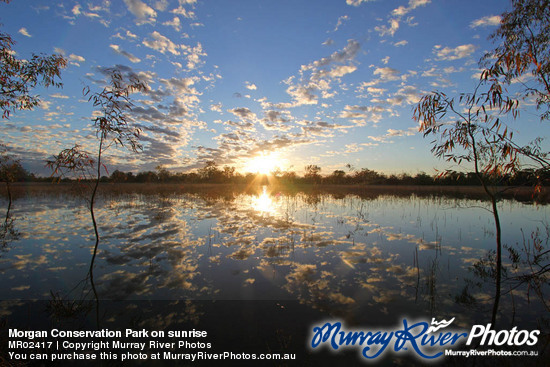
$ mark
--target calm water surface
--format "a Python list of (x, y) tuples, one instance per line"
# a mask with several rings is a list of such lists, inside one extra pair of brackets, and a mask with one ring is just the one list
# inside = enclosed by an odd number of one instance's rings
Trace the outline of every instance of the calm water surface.
[[(103, 195), (98, 202), (96, 212), (101, 238), (93, 279), (100, 300), (296, 300), (313, 310), (350, 320), (394, 320), (402, 315), (443, 317), (461, 315), (459, 323), (489, 320), (494, 297), (493, 262), (485, 261), (495, 248), (494, 222), (487, 203), (477, 200), (432, 196), (427, 197), (383, 195), (364, 197), (353, 194), (327, 194), (283, 193), (263, 187), (254, 192), (219, 195), (180, 193)], [(53, 294), (70, 298), (89, 293), (87, 274), (95, 239), (86, 202), (72, 194), (26, 194), (14, 201), (11, 211), (11, 233), (5, 235), (0, 260), (0, 299), (4, 300), (0, 312), (8, 313), (15, 299), (50, 299)], [(548, 319), (548, 282), (529, 287), (518, 279), (534, 265), (528, 261), (537, 244), (548, 247), (548, 206), (522, 203), (508, 200), (499, 204), (503, 231), (503, 243), (515, 249), (520, 258), (514, 267), (504, 249), (505, 274), (499, 317), (507, 322), (535, 326)], [(5, 209), (8, 203), (4, 199), (0, 202)]]

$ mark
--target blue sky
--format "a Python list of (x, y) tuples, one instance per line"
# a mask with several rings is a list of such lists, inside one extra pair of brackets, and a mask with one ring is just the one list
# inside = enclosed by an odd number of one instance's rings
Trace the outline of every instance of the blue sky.
[[(143, 153), (131, 155), (120, 149), (108, 151), (109, 168), (134, 171), (153, 169), (160, 164), (173, 171), (187, 171), (202, 166), (209, 160), (246, 170), (258, 155), (272, 155), (278, 167), (299, 172), (308, 164), (317, 164), (328, 174), (349, 164), (388, 173), (413, 173), (451, 167), (431, 156), (429, 140), (422, 138), (412, 117), (412, 109), (421, 95), (437, 89), (451, 94), (472, 91), (479, 74), (478, 59), (493, 46), (487, 38), (497, 27), (500, 14), (511, 5), (506, 1), (394, 0), (323, 0), (261, 1), (191, 0), (57, 1), (15, 1), (0, 4), (0, 30), (10, 34), (17, 43), (14, 48), (20, 58), (30, 57), (31, 53), (62, 53), (70, 63), (62, 73), (63, 89), (37, 89), (43, 103), (33, 111), (19, 111), (3, 122), (0, 139), (31, 171), (46, 173), (43, 160), (77, 143), (94, 152), (98, 143), (90, 127), (92, 108), (82, 95), (84, 85), (99, 91), (105, 82), (107, 68), (117, 66), (123, 71), (135, 73), (151, 87), (148, 92), (132, 96), (136, 104), (131, 117), (143, 130)], [(548, 134), (547, 130), (532, 111), (526, 110), (512, 127), (522, 142)]]

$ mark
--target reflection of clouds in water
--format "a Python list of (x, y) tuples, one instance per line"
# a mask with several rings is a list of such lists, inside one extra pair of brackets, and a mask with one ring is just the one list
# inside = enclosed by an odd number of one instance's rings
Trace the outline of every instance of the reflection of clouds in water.
[(25, 255), (16, 255), (14, 256), (16, 260), (11, 262), (10, 266), (20, 271), (35, 271), (40, 265), (44, 265), (48, 263), (46, 256), (42, 255), (37, 257), (30, 254)]
[(30, 288), (30, 285), (21, 285), (23, 286), (13, 287), (12, 286), (11, 290), (18, 291), (22, 291), (26, 290)]
[[(458, 293), (468, 269), (493, 243), (491, 237), (483, 242), (483, 229), (486, 224), (459, 212), (436, 216), (442, 201), (415, 198), (401, 199), (383, 197), (375, 200), (365, 200), (355, 196), (333, 197), (329, 195), (273, 195), (265, 188), (258, 194), (240, 194), (223, 196), (191, 194), (171, 195), (128, 195), (102, 200), (96, 211), (101, 236), (95, 276), (100, 297), (122, 299), (161, 297), (166, 299), (181, 298), (212, 299), (264, 296), (268, 298), (283, 295), (322, 310), (345, 312), (365, 306), (377, 308), (380, 312), (403, 311), (415, 306), (421, 309), (436, 302), (438, 308), (451, 307), (453, 295)], [(84, 205), (76, 208), (68, 204), (51, 203), (45, 199), (18, 205), (29, 220), (20, 222), (25, 244), (10, 251), (8, 259), (0, 259), (2, 278), (16, 280), (4, 295), (43, 294), (58, 284), (55, 279), (83, 277), (90, 258), (93, 235), (88, 211)], [(480, 303), (491, 302), (492, 292), (488, 289), (475, 294)], [(33, 283), (19, 277), (39, 273), (45, 278), (43, 283)], [(455, 223), (468, 222), (466, 231), (458, 232)], [(413, 259), (415, 252), (419, 253), (417, 262)], [(515, 292), (516, 300), (524, 299)]]
[(12, 313), (11, 309), (21, 306), (25, 304), (25, 302), (20, 300), (3, 300), (1, 301), (0, 302), (0, 317), (6, 317), (11, 315)]
[[(191, 230), (186, 220), (179, 217), (180, 214), (176, 208), (179, 202), (163, 198), (159, 201), (143, 202), (139, 205), (127, 206), (125, 212), (116, 215), (118, 226), (105, 228), (105, 240), (99, 245), (104, 248), (100, 256), (106, 263), (126, 269), (105, 274), (100, 280), (100, 293), (104, 292), (105, 296), (116, 295), (121, 298), (146, 295), (153, 296), (161, 289), (189, 292), (196, 292), (200, 287), (193, 282), (199, 273), (199, 267), (197, 263), (203, 256), (195, 251), (203, 242), (191, 239)], [(101, 213), (109, 217), (109, 210)], [(111, 222), (113, 218), (103, 218)]]

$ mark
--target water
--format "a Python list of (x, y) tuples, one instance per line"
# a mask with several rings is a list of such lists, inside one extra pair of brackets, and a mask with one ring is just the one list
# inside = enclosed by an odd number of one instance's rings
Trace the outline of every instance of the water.
[[(93, 275), (98, 300), (151, 301), (257, 301), (296, 302), (319, 317), (344, 319), (351, 323), (395, 324), (401, 316), (450, 318), (457, 316), (457, 325), (469, 326), (478, 322), (489, 323), (495, 291), (493, 261), (487, 261), (495, 247), (495, 227), (488, 203), (480, 200), (450, 197), (382, 194), (370, 195), (270, 191), (267, 186), (254, 191), (218, 193), (163, 192), (154, 194), (135, 192), (102, 195), (95, 208), (101, 238)], [(1, 314), (8, 315), (20, 300), (76, 299), (90, 297), (91, 290), (88, 270), (95, 240), (89, 212), (84, 200), (68, 193), (23, 195), (14, 201), (10, 214), (15, 235), (8, 236), (0, 258)], [(534, 254), (548, 250), (548, 206), (505, 200), (499, 204), (503, 233), (503, 244), (515, 250), (519, 257), (514, 265), (505, 248), (503, 254), (505, 270), (498, 319), (504, 325), (521, 325), (526, 328), (540, 328), (548, 319), (548, 283), (546, 278), (536, 286), (518, 278), (548, 264), (548, 254), (534, 265)]]
[[(95, 272), (96, 285), (101, 299), (189, 299), (228, 300), (297, 299), (313, 307), (332, 307), (352, 310), (366, 305), (380, 312), (397, 313), (408, 307), (428, 308), (433, 312), (451, 307), (453, 299), (473, 276), (471, 267), (495, 246), (494, 221), (486, 203), (476, 200), (430, 197), (381, 195), (374, 198), (362, 198), (356, 195), (338, 195), (270, 192), (264, 185), (256, 194), (238, 193), (228, 197), (193, 194), (169, 194), (147, 195), (136, 193), (103, 197), (98, 203), (96, 212), (101, 238)], [(0, 278), (4, 286), (0, 291), (0, 299), (48, 299), (51, 291), (65, 293), (73, 289), (75, 279), (85, 278), (95, 240), (86, 203), (73, 196), (28, 195), (15, 201), (11, 214), (19, 237), (6, 246), (0, 260)], [(546, 242), (547, 206), (504, 201), (499, 206), (503, 230), (503, 243), (520, 250), (537, 230)], [(477, 295), (477, 302), (489, 302), (492, 294), (488, 291)], [(517, 303), (526, 298), (517, 290)]]

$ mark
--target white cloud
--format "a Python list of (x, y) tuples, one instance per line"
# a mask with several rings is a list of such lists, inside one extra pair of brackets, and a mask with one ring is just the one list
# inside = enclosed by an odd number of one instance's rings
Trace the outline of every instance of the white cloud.
[(189, 11), (183, 7), (181, 6), (171, 11), (174, 14), (180, 15), (186, 18), (191, 19), (195, 19), (195, 14), (193, 11)]
[(418, 91), (416, 87), (412, 86), (404, 86), (398, 90), (394, 96), (393, 104), (400, 104), (405, 101), (407, 104), (417, 104), (420, 99), (421, 95)]
[(383, 93), (387, 91), (386, 89), (373, 87), (367, 87), (367, 92), (373, 95), (378, 96), (382, 95)]
[(47, 101), (43, 100), (41, 101), (40, 102), (40, 107), (45, 110), (49, 110), (51, 106), (52, 102), (51, 101)]
[(497, 15), (493, 15), (491, 16), (487, 16), (474, 20), (470, 25), (471, 28), (490, 26), (496, 26), (500, 25), (501, 20), (501, 16)]
[(80, 62), (84, 62), (85, 60), (85, 58), (81, 56), (75, 54), (71, 54), (70, 53), (69, 58), (71, 61)]
[(388, 129), (387, 132), (387, 136), (412, 136), (416, 134), (417, 132), (417, 128), (415, 127), (413, 127), (406, 130), (402, 130)]
[(159, 0), (155, 2), (154, 6), (156, 10), (161, 11), (165, 11), (168, 6), (168, 1), (166, 0)]
[(176, 15), (171, 21), (167, 21), (163, 23), (162, 24), (166, 26), (170, 26), (174, 28), (175, 30), (179, 32), (181, 29), (181, 24), (180, 20)]
[(295, 101), (296, 105), (300, 105), (317, 104), (317, 96), (312, 92), (316, 89), (312, 86), (293, 85), (288, 87), (286, 91)]
[(396, 47), (404, 46), (408, 44), (408, 41), (407, 40), (404, 40), (397, 42), (393, 44)]
[(211, 111), (222, 112), (222, 104), (220, 101), (219, 103), (211, 105), (210, 108)]
[[(351, 64), (360, 48), (360, 44), (356, 40), (350, 39), (345, 47), (340, 51), (334, 52), (329, 56), (306, 65), (302, 65), (300, 69), (300, 82), (295, 85), (293, 83), (294, 76), (283, 82), (289, 85), (286, 91), (294, 100), (294, 106), (309, 104), (317, 104), (318, 97), (315, 93), (320, 92), (322, 98), (330, 98), (338, 93), (330, 91), (332, 82), (336, 81), (340, 82), (338, 78), (353, 72), (358, 68)], [(336, 64), (345, 64), (346, 65), (333, 65)]]
[(257, 86), (254, 84), (249, 82), (245, 82), (245, 87), (250, 90), (257, 90)]
[(74, 54), (70, 54), (68, 58), (71, 65), (80, 66), (80, 62), (81, 63), (85, 61), (85, 58), (81, 56)]
[(154, 23), (156, 19), (157, 14), (154, 9), (153, 9), (146, 4), (140, 0), (124, 0), (124, 2), (128, 8), (128, 9), (138, 20), (137, 24), (140, 25), (146, 23)]
[(339, 78), (347, 74), (354, 72), (358, 68), (354, 65), (343, 65), (339, 66), (336, 66), (329, 71), (328, 75), (333, 78)]
[(339, 17), (336, 25), (333, 31), (336, 32), (344, 22), (345, 21), (349, 20), (349, 16), (345, 15)]
[[(375, 31), (379, 32), (380, 36), (388, 35), (393, 36), (399, 28), (399, 23), (403, 16), (407, 14), (418, 7), (423, 6), (429, 4), (432, 0), (409, 0), (408, 7), (400, 6), (392, 11), (391, 14), (393, 17), (388, 21), (389, 25), (387, 26), (379, 26), (375, 27)], [(412, 23), (413, 17), (409, 17), (404, 21), (411, 26), (417, 25)]]
[(22, 35), (30, 38), (31, 37), (32, 37), (28, 32), (26, 28), (24, 27), (23, 27), (19, 29), (18, 33), (22, 34)]
[(226, 110), (229, 112), (235, 115), (235, 116), (245, 120), (255, 120), (256, 118), (256, 114), (251, 111), (250, 109), (243, 107), (241, 108), (237, 108)]
[(301, 67), (302, 71), (309, 70), (319, 67), (325, 66), (333, 62), (343, 62), (353, 60), (360, 48), (360, 44), (356, 40), (350, 39), (347, 44), (342, 51), (334, 52), (330, 57), (326, 57), (316, 61), (308, 65), (304, 65)]
[(408, 7), (402, 6), (400, 6), (392, 11), (392, 15), (396, 16), (397, 17), (401, 17), (407, 14), (418, 7), (427, 5), (432, 1), (430, 0), (409, 0)]
[(179, 47), (185, 48), (184, 49), (187, 56), (187, 68), (190, 70), (196, 69), (194, 68), (201, 63), (200, 57), (202, 56), (206, 56), (207, 54), (203, 50), (202, 45), (199, 41), (195, 47), (185, 46), (183, 45)]
[(133, 33), (128, 30), (126, 33), (126, 36), (133, 39), (137, 39), (138, 37), (137, 35)]
[(393, 68), (387, 67), (384, 67), (380, 68), (376, 68), (373, 73), (375, 75), (379, 75), (380, 79), (383, 81), (391, 81), (398, 80), (400, 79), (399, 75), (399, 71)]
[(388, 21), (389, 25), (390, 26), (376, 26), (375, 29), (380, 35), (381, 36), (388, 34), (392, 37), (398, 29), (399, 27), (399, 23), (398, 19), (391, 19)]
[(180, 52), (177, 50), (178, 46), (169, 39), (158, 32), (154, 31), (151, 35), (152, 39), (147, 39), (142, 42), (145, 46), (160, 52), (163, 54), (169, 52), (174, 55), (180, 55)]
[(81, 6), (78, 4), (76, 5), (72, 8), (72, 11), (73, 15), (77, 16), (81, 14), (81, 10), (80, 12)]
[(65, 95), (63, 95), (59, 93), (53, 93), (55, 94), (51, 94), (50, 97), (54, 98), (63, 99), (68, 99), (69, 97)]
[(476, 47), (472, 44), (467, 44), (465, 45), (461, 45), (454, 48), (450, 48), (448, 47), (442, 48), (439, 45), (434, 47), (434, 52), (440, 60), (445, 60), (450, 61), (464, 58), (470, 56), (474, 52)]
[(411, 127), (410, 129), (404, 130), (388, 129), (386, 134), (381, 136), (368, 136), (368, 138), (377, 142), (386, 143), (393, 143), (393, 141), (390, 141), (389, 138), (394, 137), (412, 136), (416, 134), (417, 132), (417, 128), (415, 127)]
[(406, 14), (407, 14), (409, 10), (404, 6), (399, 6), (399, 7), (395, 9), (392, 11), (392, 15), (399, 17), (401, 17)]
[(113, 44), (111, 44), (110, 47), (112, 49), (118, 54), (123, 56), (127, 58), (133, 63), (137, 63), (141, 61), (141, 59), (130, 53), (121, 49), (119, 45)]
[(363, 3), (366, 3), (372, 1), (377, 1), (375, 0), (346, 0), (347, 5), (354, 6), (359, 6)]

